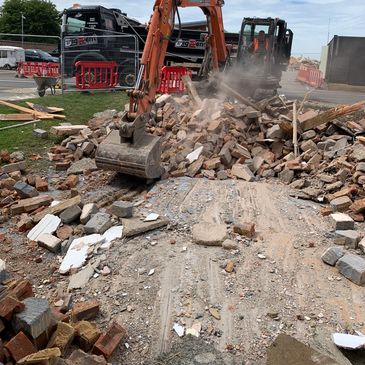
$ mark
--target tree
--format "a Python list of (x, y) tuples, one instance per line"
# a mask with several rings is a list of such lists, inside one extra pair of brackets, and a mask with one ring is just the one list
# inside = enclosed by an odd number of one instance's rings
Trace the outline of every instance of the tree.
[(21, 13), (23, 13), (24, 18), (24, 33), (29, 34), (50, 35), (59, 36), (60, 32), (60, 19), (59, 14), (54, 3), (38, 0), (5, 0), (0, 11), (0, 33), (21, 33)]

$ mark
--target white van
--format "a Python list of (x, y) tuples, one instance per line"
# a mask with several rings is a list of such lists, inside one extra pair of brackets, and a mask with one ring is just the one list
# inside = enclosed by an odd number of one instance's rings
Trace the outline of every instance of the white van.
[(0, 68), (4, 68), (9, 70), (17, 67), (19, 62), (25, 62), (25, 53), (24, 49), (20, 47), (4, 46), (0, 46)]

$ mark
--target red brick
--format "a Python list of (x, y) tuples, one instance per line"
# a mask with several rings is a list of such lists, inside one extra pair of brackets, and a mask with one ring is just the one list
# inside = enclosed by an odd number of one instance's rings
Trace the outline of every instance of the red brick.
[(69, 189), (74, 188), (77, 184), (79, 180), (78, 175), (69, 175), (66, 180), (66, 184)]
[(350, 205), (350, 210), (357, 214), (361, 213), (365, 211), (365, 199), (361, 199), (352, 203), (351, 207)]
[(22, 214), (20, 221), (17, 224), (17, 228), (19, 232), (25, 232), (31, 229), (34, 225), (32, 219), (26, 214)]
[(27, 298), (31, 297), (35, 296), (34, 295), (31, 282), (28, 280), (16, 280), (18, 281), (14, 281), (9, 285), (8, 286), (10, 293), (20, 301), (22, 301)]
[(24, 310), (25, 306), (24, 304), (13, 297), (9, 295), (8, 295), (0, 301), (0, 317), (10, 321), (12, 317), (14, 312), (18, 313)]
[(213, 170), (219, 167), (221, 163), (221, 161), (219, 157), (215, 157), (217, 158), (210, 159), (206, 161), (205, 161), (203, 165), (204, 169), (209, 170)]
[(99, 302), (96, 300), (89, 300), (89, 301), (77, 303), (73, 307), (71, 315), (72, 319), (74, 322), (82, 320), (92, 319), (96, 317), (98, 315), (100, 307)]
[(23, 358), (24, 357), (36, 352), (37, 351), (30, 340), (29, 339), (23, 332), (19, 332), (16, 336), (11, 339), (5, 346), (13, 358), (16, 362)]
[(37, 176), (35, 180), (35, 186), (37, 191), (44, 192), (48, 191), (48, 185), (47, 181), (39, 176)]
[(65, 162), (57, 162), (55, 165), (56, 170), (59, 171), (65, 171), (71, 166), (71, 162), (69, 161)]
[(0, 161), (4, 162), (4, 163), (6, 162), (10, 162), (10, 153), (6, 150), (1, 150), (0, 155)]
[(321, 207), (320, 210), (322, 216), (328, 216), (333, 213), (333, 209), (330, 207)]
[(69, 315), (61, 312), (60, 309), (53, 307), (51, 307), (51, 313), (55, 320), (59, 322), (63, 322), (68, 323), (69, 321)]
[(103, 355), (107, 360), (111, 356), (122, 340), (126, 336), (126, 332), (124, 328), (114, 321), (104, 334), (99, 337), (93, 348), (92, 352), (97, 355)]
[(255, 224), (251, 223), (243, 223), (241, 224), (235, 224), (233, 228), (233, 232), (251, 238), (254, 236), (255, 232)]

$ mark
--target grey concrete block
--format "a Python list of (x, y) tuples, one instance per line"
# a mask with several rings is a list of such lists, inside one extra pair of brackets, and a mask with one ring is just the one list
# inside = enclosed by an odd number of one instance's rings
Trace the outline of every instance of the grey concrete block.
[(39, 337), (43, 333), (48, 330), (51, 324), (51, 313), (48, 301), (45, 299), (32, 297), (24, 300), (25, 308), (22, 312), (15, 314), (13, 321), (14, 328), (17, 332), (21, 330), (30, 335), (34, 339)]
[(351, 254), (345, 254), (342, 258), (338, 260), (336, 266), (340, 273), (348, 279), (358, 285), (362, 285), (365, 284), (365, 260), (361, 257), (357, 255)]
[(342, 212), (347, 210), (350, 206), (352, 203), (351, 199), (347, 196), (341, 196), (343, 197), (336, 198), (331, 201), (330, 204), (332, 207), (334, 211)]
[(117, 216), (121, 218), (129, 218), (133, 216), (133, 205), (131, 202), (123, 201), (117, 201), (113, 203), (110, 210), (112, 214)]
[(29, 198), (35, 197), (39, 195), (39, 192), (33, 187), (32, 186), (20, 181), (18, 181), (14, 186), (14, 188), (16, 191), (20, 196), (20, 197), (24, 199)]
[(34, 129), (33, 131), (33, 135), (36, 137), (44, 139), (47, 139), (48, 137), (48, 132), (44, 130), (40, 129)]
[(331, 219), (335, 225), (335, 230), (353, 230), (354, 228), (354, 221), (349, 215), (342, 213), (335, 213), (330, 215)]
[(335, 246), (329, 248), (323, 253), (321, 257), (322, 261), (329, 265), (334, 266), (340, 258), (344, 256), (345, 252), (343, 248), (341, 247)]
[(360, 240), (360, 235), (357, 231), (351, 230), (337, 230), (335, 233), (335, 243), (340, 245), (344, 245), (351, 248), (357, 248), (358, 244)]
[(61, 213), (59, 217), (60, 217), (62, 222), (66, 224), (72, 223), (80, 217), (82, 211), (80, 207), (77, 205), (75, 205), (68, 208)]
[(85, 233), (90, 234), (97, 233), (101, 234), (105, 232), (106, 230), (112, 226), (111, 216), (109, 214), (105, 213), (96, 213), (87, 223), (84, 227)]
[(20, 162), (9, 164), (2, 166), (2, 169), (5, 173), (9, 173), (17, 171), (23, 171), (26, 169), (26, 165), (25, 161), (22, 161)]

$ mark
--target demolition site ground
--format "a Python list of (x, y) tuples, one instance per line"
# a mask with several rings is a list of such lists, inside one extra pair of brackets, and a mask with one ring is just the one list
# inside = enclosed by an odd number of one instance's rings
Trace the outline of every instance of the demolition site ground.
[[(307, 106), (297, 115), (300, 128), (299, 155), (295, 156), (292, 140), (292, 101), (275, 99), (261, 103), (257, 109), (225, 98), (216, 110), (217, 99), (202, 101), (206, 108), (198, 109), (187, 96), (157, 99), (157, 123), (147, 125), (147, 132), (163, 137), (163, 162), (166, 172), (161, 180), (150, 184), (124, 175), (98, 170), (93, 159), (97, 145), (104, 139), (108, 129), (118, 125), (119, 111), (107, 111), (73, 124), (86, 124), (75, 131), (71, 126), (53, 123), (52, 140), (42, 140), (36, 135), (28, 137), (45, 145), (35, 156), (23, 144), (12, 154), (2, 151), (0, 248), (1, 258), (6, 264), (4, 285), (10, 290), (9, 278), (31, 281), (35, 298), (46, 298), (57, 320), (74, 326), (75, 318), (94, 321), (109, 340), (101, 345), (94, 341), (88, 350), (70, 338), (59, 354), (55, 353), (57, 364), (70, 364), (68, 357), (76, 348), (99, 355), (97, 364), (211, 364), (282, 365), (285, 353), (292, 359), (298, 357), (296, 364), (363, 364), (361, 351), (342, 352), (333, 342), (332, 333), (358, 334), (365, 331), (364, 291), (365, 267), (348, 264), (344, 270), (340, 263), (349, 256), (363, 260), (365, 244), (363, 240), (365, 203), (363, 188), (365, 181), (365, 142), (361, 134), (365, 127), (363, 104), (353, 106), (352, 110), (329, 116), (327, 108)], [(81, 263), (66, 265), (75, 240), (93, 234), (103, 234), (113, 228), (122, 233), (90, 243)], [(76, 312), (75, 305), (96, 300), (99, 306), (97, 313), (88, 316)], [(42, 223), (50, 225), (55, 219), (58, 224), (43, 237), (34, 231)], [(11, 325), (1, 336), (5, 344), (17, 331)], [(333, 263), (324, 253), (330, 248), (339, 255)], [(115, 334), (110, 334), (107, 329), (113, 323), (120, 324)], [(9, 364), (15, 363), (14, 357), (4, 354)], [(60, 238), (54, 245), (49, 235)], [(110, 343), (114, 344), (110, 354), (106, 349)], [(48, 347), (37, 345), (37, 350)]]

